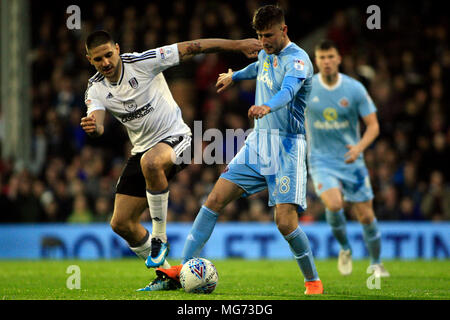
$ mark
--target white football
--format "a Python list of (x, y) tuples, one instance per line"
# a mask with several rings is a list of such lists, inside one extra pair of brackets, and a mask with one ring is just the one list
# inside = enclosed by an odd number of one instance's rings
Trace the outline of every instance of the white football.
[(185, 263), (182, 268), (180, 272), (180, 282), (182, 287), (186, 292), (191, 293), (209, 293), (213, 292), (217, 285), (218, 281), (218, 274), (216, 269), (213, 263), (207, 259), (201, 258), (193, 258)]

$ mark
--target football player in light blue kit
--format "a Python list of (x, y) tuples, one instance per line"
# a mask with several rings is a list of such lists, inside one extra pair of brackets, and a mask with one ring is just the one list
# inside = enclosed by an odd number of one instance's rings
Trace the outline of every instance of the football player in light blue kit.
[[(304, 124), (304, 110), (311, 87), (311, 79), (313, 75), (313, 66), (306, 52), (289, 40), (282, 10), (278, 7), (269, 5), (257, 9), (253, 19), (253, 27), (262, 43), (264, 50), (259, 51), (258, 60), (240, 71), (221, 74), (216, 85), (219, 93), (236, 81), (256, 78), (256, 91), (255, 104), (248, 110), (248, 116), (256, 120), (253, 132), (247, 138), (245, 144), (229, 164), (218, 180), (198, 214), (187, 238), (183, 252), (183, 263), (194, 257), (198, 257), (203, 247), (212, 233), (220, 211), (230, 202), (240, 197), (245, 197), (268, 188), (270, 206), (275, 206), (275, 220), (277, 227), (288, 243), (304, 277), (305, 294), (323, 294), (323, 287), (316, 269), (308, 238), (298, 224), (298, 213), (306, 209), (306, 144)], [(157, 269), (157, 274), (174, 279), (178, 277), (182, 264), (168, 269)]]
[[(338, 260), (338, 268), (342, 275), (349, 275), (352, 271), (351, 248), (346, 231), (346, 220), (343, 209), (344, 201), (352, 203), (353, 208), (363, 229), (363, 237), (369, 252), (371, 263), (370, 268), (379, 276), (390, 276), (380, 260), (380, 240), (381, 236), (374, 213), (372, 202), (373, 194), (368, 173), (363, 156), (363, 152), (375, 139), (379, 133), (379, 126), (376, 114), (376, 107), (362, 84), (358, 81), (337, 71), (341, 60), (336, 45), (328, 40), (324, 40), (315, 47), (315, 61), (320, 73), (314, 75), (311, 94), (308, 99), (306, 113), (308, 148), (308, 158), (309, 172), (312, 178), (316, 192), (320, 197), (326, 208), (326, 220), (330, 225), (333, 233), (341, 247)], [(359, 117), (361, 117), (366, 127), (363, 136), (360, 136)]]

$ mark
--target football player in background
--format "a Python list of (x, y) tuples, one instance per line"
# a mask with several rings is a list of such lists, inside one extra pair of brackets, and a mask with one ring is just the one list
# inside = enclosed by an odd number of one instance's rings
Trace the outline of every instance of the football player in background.
[[(95, 31), (86, 38), (87, 59), (98, 71), (89, 81), (85, 96), (87, 115), (81, 119), (81, 126), (90, 137), (97, 137), (104, 133), (104, 119), (106, 109), (125, 126), (133, 148), (116, 186), (116, 190), (113, 216), (110, 223), (113, 230), (127, 241), (130, 248), (139, 257), (145, 260), (147, 267), (171, 267), (165, 260), (169, 249), (167, 241), (166, 226), (169, 191), (167, 182), (187, 164), (176, 165), (178, 156), (183, 158), (183, 152), (190, 152), (191, 138), (191, 130), (183, 121), (181, 111), (172, 96), (162, 72), (166, 69), (200, 53), (211, 53), (227, 50), (243, 52), (248, 57), (255, 57), (262, 46), (257, 39), (234, 40), (220, 39), (202, 39), (169, 45), (139, 53), (120, 53), (120, 48), (107, 31)], [(152, 234), (140, 223), (141, 214), (149, 206), (152, 223)], [(143, 289), (147, 291), (168, 284), (157, 280)]]
[[(247, 138), (244, 145), (229, 164), (218, 180), (198, 214), (184, 245), (182, 263), (194, 257), (198, 257), (202, 249), (212, 233), (221, 210), (231, 201), (268, 189), (269, 197), (269, 206), (275, 206), (275, 221), (278, 229), (287, 242), (304, 277), (305, 294), (323, 294), (323, 287), (317, 271), (308, 238), (298, 224), (298, 214), (306, 210), (306, 144), (304, 122), (304, 111), (307, 98), (311, 89), (311, 82), (313, 74), (313, 66), (306, 52), (289, 40), (283, 12), (279, 7), (270, 5), (259, 8), (255, 13), (253, 19), (253, 27), (262, 43), (264, 50), (259, 51), (258, 60), (241, 70), (234, 72), (230, 69), (228, 73), (220, 74), (217, 82), (218, 92), (222, 92), (234, 82), (246, 79), (256, 79), (256, 91), (255, 104), (248, 109), (248, 116), (255, 120), (254, 130)], [(182, 264), (167, 269), (156, 269), (157, 276), (178, 281)]]
[[(315, 61), (319, 71), (312, 79), (312, 90), (308, 99), (306, 113), (308, 145), (308, 165), (315, 189), (325, 206), (327, 221), (331, 227), (332, 232), (341, 247), (338, 259), (338, 269), (342, 275), (349, 275), (352, 271), (351, 247), (346, 232), (346, 218), (344, 212), (344, 202), (350, 202), (363, 230), (363, 237), (369, 253), (371, 264), (370, 266), (376, 276), (390, 276), (380, 260), (380, 250), (381, 236), (374, 213), (372, 201), (374, 196), (372, 190), (369, 175), (363, 157), (363, 151), (375, 140), (379, 133), (379, 124), (377, 118), (375, 105), (363, 85), (358, 81), (338, 71), (341, 61), (341, 57), (335, 44), (328, 40), (324, 40), (315, 47)], [(366, 127), (364, 134), (360, 136), (359, 116), (361, 117)]]

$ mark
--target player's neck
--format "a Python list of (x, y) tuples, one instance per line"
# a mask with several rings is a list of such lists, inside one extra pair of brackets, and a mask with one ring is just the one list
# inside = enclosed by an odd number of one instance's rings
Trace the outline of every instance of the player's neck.
[(338, 73), (327, 75), (323, 75), (321, 72), (320, 75), (323, 82), (327, 85), (331, 87), (335, 85), (338, 81)]
[(286, 39), (282, 45), (282, 49), (278, 52), (278, 54), (282, 52), (291, 42), (289, 38), (287, 36)]

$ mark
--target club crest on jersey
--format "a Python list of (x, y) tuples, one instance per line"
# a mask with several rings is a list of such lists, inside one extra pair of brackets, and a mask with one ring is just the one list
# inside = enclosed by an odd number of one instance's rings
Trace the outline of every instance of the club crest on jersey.
[(133, 89), (137, 89), (138, 87), (138, 82), (136, 78), (134, 77), (132, 78), (128, 81), (130, 85)]
[(273, 61), (273, 65), (275, 69), (278, 65), (278, 60), (276, 56), (275, 56)]
[(299, 59), (295, 59), (294, 62), (294, 68), (297, 70), (302, 71), (304, 68), (304, 63), (303, 61)]
[(349, 102), (347, 98), (343, 97), (345, 98), (340, 99), (339, 104), (341, 107), (345, 107), (344, 108), (349, 106)]
[(132, 112), (136, 110), (137, 108), (137, 104), (135, 100), (126, 100), (128, 101), (123, 101), (122, 103), (124, 107), (128, 112)]

